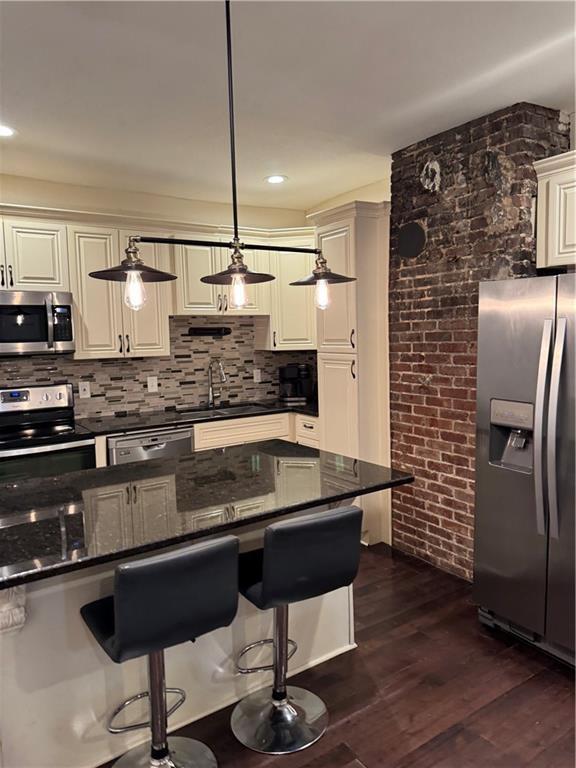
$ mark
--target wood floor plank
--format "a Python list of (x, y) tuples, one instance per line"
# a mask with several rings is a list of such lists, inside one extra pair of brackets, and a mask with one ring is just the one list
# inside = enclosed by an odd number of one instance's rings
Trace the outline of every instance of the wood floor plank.
[(282, 757), (266, 757), (243, 748), (230, 733), (229, 723), (231, 707), (181, 729), (180, 733), (206, 742), (214, 751), (222, 768), (574, 768), (574, 685), (572, 673), (539, 652), (502, 633), (494, 633), (479, 624), (468, 584), (453, 576), (439, 572), (427, 564), (379, 545), (363, 551), (360, 571), (355, 587), (357, 649), (291, 678), (290, 682), (314, 691), (326, 701), (330, 715), (330, 728), (320, 741), (304, 752)]

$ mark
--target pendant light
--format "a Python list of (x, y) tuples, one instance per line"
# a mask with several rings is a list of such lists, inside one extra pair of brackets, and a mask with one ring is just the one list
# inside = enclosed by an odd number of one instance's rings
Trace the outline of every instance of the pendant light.
[(231, 286), (230, 304), (232, 308), (241, 308), (247, 305), (246, 285), (264, 283), (275, 279), (274, 275), (251, 271), (244, 262), (243, 250), (257, 250), (271, 252), (316, 254), (316, 265), (311, 275), (301, 280), (293, 282), (292, 286), (306, 286), (315, 285), (315, 303), (318, 309), (326, 309), (330, 304), (329, 284), (350, 282), (356, 279), (331, 272), (320, 249), (314, 248), (279, 246), (243, 243), (239, 239), (236, 163), (231, 27), (230, 0), (225, 0), (229, 126), (233, 225), (233, 240), (229, 242), (162, 237), (140, 236), (131, 237), (126, 252), (126, 257), (119, 266), (90, 273), (91, 277), (108, 280), (126, 281), (124, 302), (133, 309), (140, 309), (145, 301), (145, 282), (158, 282), (176, 279), (175, 275), (148, 267), (142, 261), (136, 244), (140, 242), (172, 245), (188, 245), (204, 247), (227, 248), (232, 251), (231, 262), (226, 270), (200, 278), (203, 283)]
[(137, 238), (130, 237), (128, 246), (125, 250), (125, 257), (120, 265), (110, 268), (89, 273), (89, 276), (98, 279), (117, 282), (125, 282), (124, 297), (125, 304), (131, 309), (137, 311), (143, 307), (146, 301), (146, 292), (144, 282), (164, 282), (176, 279), (175, 275), (147, 266), (140, 257), (139, 250), (136, 245)]
[(329, 285), (332, 284), (352, 282), (357, 278), (349, 277), (332, 272), (328, 266), (326, 260), (320, 252), (316, 259), (316, 265), (311, 275), (289, 284), (293, 286), (315, 286), (315, 305), (318, 309), (323, 310), (327, 309), (330, 304), (330, 294)]

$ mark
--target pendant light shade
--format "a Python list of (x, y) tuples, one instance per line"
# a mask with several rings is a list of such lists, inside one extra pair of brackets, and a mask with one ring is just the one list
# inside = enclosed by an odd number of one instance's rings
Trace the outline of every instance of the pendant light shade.
[(176, 275), (147, 266), (140, 257), (139, 251), (136, 245), (136, 238), (130, 238), (128, 246), (125, 251), (125, 257), (119, 265), (110, 268), (89, 273), (90, 277), (108, 281), (125, 283), (124, 302), (131, 309), (137, 311), (141, 309), (146, 302), (146, 294), (144, 283), (164, 282), (176, 279)]
[(226, 270), (200, 278), (202, 283), (221, 285), (232, 285), (240, 279), (246, 284), (255, 284), (268, 282), (276, 279), (273, 275), (266, 273), (253, 272), (244, 264), (242, 255), (239, 249), (236, 249), (232, 256), (232, 261)]
[(315, 286), (315, 304), (318, 309), (325, 310), (330, 306), (330, 292), (329, 285), (333, 284), (353, 282), (356, 278), (342, 275), (331, 271), (327, 264), (326, 260), (320, 252), (316, 259), (316, 265), (311, 275), (289, 284), (293, 286)]

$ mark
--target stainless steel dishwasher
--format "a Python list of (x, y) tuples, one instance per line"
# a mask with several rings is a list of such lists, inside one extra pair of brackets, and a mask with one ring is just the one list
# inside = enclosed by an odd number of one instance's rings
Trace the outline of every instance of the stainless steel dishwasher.
[(192, 426), (187, 428), (151, 430), (114, 435), (107, 438), (108, 463), (112, 465), (162, 458), (173, 457), (184, 454), (188, 454), (194, 451), (194, 435)]

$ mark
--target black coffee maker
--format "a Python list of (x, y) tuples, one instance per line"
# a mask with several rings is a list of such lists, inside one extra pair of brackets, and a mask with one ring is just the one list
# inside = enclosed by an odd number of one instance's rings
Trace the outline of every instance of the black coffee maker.
[(293, 363), (279, 368), (280, 401), (288, 405), (303, 405), (314, 401), (315, 397), (315, 385), (312, 366), (308, 364), (299, 364)]

